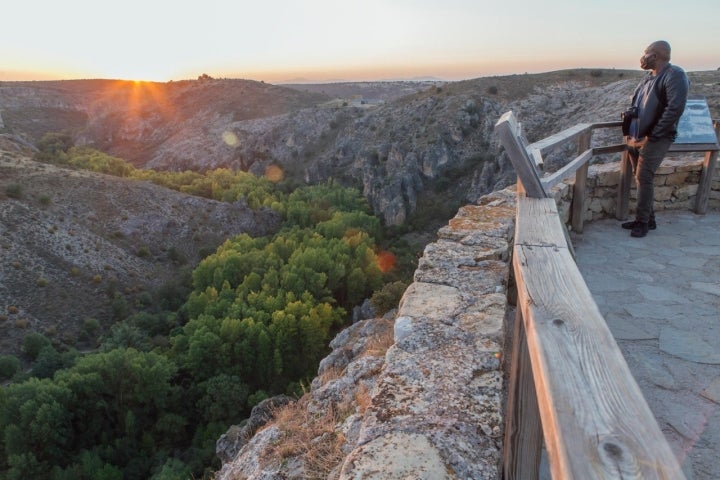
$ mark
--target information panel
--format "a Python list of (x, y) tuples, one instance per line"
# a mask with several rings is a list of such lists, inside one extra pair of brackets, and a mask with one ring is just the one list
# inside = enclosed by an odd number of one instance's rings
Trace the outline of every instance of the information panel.
[(706, 99), (703, 97), (692, 97), (687, 100), (685, 109), (678, 126), (678, 133), (675, 144), (713, 144), (717, 145), (718, 141), (714, 131), (712, 121)]

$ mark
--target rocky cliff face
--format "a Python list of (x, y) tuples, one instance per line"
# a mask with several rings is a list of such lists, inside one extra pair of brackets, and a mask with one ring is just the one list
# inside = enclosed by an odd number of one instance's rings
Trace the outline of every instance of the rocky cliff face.
[[(513, 182), (513, 172), (493, 136), (493, 125), (502, 113), (512, 108), (521, 119), (526, 137), (533, 141), (578, 123), (617, 120), (642, 73), (610, 70), (571, 70), (544, 74), (491, 77), (445, 84), (398, 82), (393, 88), (358, 84), (289, 88), (242, 80), (197, 80), (162, 84), (107, 81), (0, 83), (0, 109), (5, 131), (31, 142), (47, 131), (73, 130), (78, 143), (90, 144), (131, 161), (138, 166), (172, 170), (232, 167), (263, 175), (269, 166), (276, 166), (293, 182), (319, 183), (330, 177), (361, 188), (378, 215), (389, 225), (400, 225), (432, 204), (445, 203), (458, 206)], [(691, 73), (692, 93), (705, 95), (715, 116), (720, 108), (720, 72)], [(550, 156), (547, 166), (552, 169), (554, 160)]]

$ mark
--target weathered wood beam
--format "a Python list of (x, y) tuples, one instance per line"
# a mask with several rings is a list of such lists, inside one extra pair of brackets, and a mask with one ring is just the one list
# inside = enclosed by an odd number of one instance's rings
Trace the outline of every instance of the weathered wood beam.
[(614, 128), (621, 127), (622, 125), (622, 121), (613, 121), (609, 122), (602, 122), (592, 123), (590, 126), (591, 129), (610, 128)]
[(623, 152), (627, 149), (627, 143), (621, 143), (620, 144), (608, 145), (609, 146), (594, 147), (592, 148), (593, 152), (593, 155), (598, 155), (603, 154)]
[(574, 231), (578, 233), (582, 233), (584, 228), (585, 206), (586, 191), (587, 175), (589, 167), (589, 161), (592, 154), (592, 149), (590, 148), (591, 140), (591, 130), (586, 130), (578, 137), (578, 150), (581, 156), (590, 149), (591, 154), (587, 161), (582, 163), (576, 172), (576, 178), (573, 187), (573, 198), (571, 208), (571, 224)]
[(629, 153), (625, 150), (621, 155), (620, 172), (620, 180), (618, 186), (616, 212), (616, 218), (619, 220), (625, 220), (628, 218), (629, 208), (629, 198), (631, 186), (633, 179), (632, 165), (631, 165)]
[(682, 144), (672, 143), (669, 149), (669, 152), (709, 152), (716, 151), (720, 150), (719, 144), (703, 143), (705, 144), (681, 143)]
[(588, 149), (583, 152), (577, 157), (555, 172), (547, 176), (541, 178), (542, 185), (547, 191), (573, 174), (584, 164), (586, 164), (593, 155), (593, 149)]
[(515, 318), (507, 405), (505, 438), (503, 480), (513, 480), (538, 479), (539, 471), (543, 440), (541, 423), (533, 379), (532, 370), (521, 311), (517, 309)]
[(533, 161), (531, 160), (526, 147), (521, 140), (521, 134), (519, 126), (516, 119), (511, 111), (502, 115), (495, 126), (495, 132), (499, 137), (502, 144), (515, 169), (519, 180), (523, 185), (526, 195), (535, 198), (546, 198), (547, 194), (543, 188), (537, 171)]
[(544, 161), (541, 153), (539, 149), (534, 149), (528, 152), (535, 165), (538, 170), (541, 170), (544, 166)]
[(554, 200), (519, 197), (513, 264), (518, 291), (518, 306), (522, 314), (552, 479), (685, 479), (675, 456), (666, 441), (566, 246)]
[(544, 154), (563, 144), (572, 140), (591, 128), (591, 124), (579, 124), (533, 143), (528, 146), (528, 150), (536, 149), (540, 150), (541, 154)]

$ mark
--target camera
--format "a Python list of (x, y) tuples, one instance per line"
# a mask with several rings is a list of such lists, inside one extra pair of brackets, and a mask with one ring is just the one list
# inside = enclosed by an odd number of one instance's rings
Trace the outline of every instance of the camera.
[(638, 118), (638, 108), (635, 106), (631, 106), (623, 112), (622, 111), (621, 118), (624, 120), (626, 117), (630, 119), (637, 118)]
[(636, 106), (632, 106), (627, 109), (621, 113), (622, 125), (621, 127), (623, 136), (628, 136), (630, 131), (630, 126), (633, 118), (638, 118), (638, 109)]

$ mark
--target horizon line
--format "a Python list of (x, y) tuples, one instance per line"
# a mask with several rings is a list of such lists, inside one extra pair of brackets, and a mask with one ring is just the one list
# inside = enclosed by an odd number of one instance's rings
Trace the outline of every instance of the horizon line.
[[(420, 82), (436, 82), (451, 83), (484, 78), (504, 77), (518, 75), (538, 75), (565, 71), (582, 70), (593, 70), (635, 72), (642, 73), (642, 69), (626, 67), (573, 67), (493, 73), (474, 75), (450, 75), (451, 78), (430, 74), (424, 75), (376, 77), (364, 78), (309, 78), (303, 75), (283, 78), (276, 73), (267, 76), (281, 78), (266, 80), (264, 75), (252, 74), (244, 77), (240, 72), (224, 73), (211, 75), (204, 72), (194, 77), (180, 78), (174, 78), (166, 80), (150, 80), (131, 78), (110, 77), (56, 76), (35, 72), (4, 70), (0, 70), (0, 82), (50, 82), (73, 81), (119, 81), (153, 83), (167, 83), (202, 80), (204, 76), (214, 80), (243, 80), (278, 85), (289, 84), (296, 85), (309, 84), (359, 83)], [(698, 69), (687, 69), (687, 73), (720, 71), (720, 68), (700, 68)]]
[[(597, 70), (643, 72), (639, 69), (611, 67), (570, 67), (564, 68), (535, 71), (529, 71), (505, 73), (492, 73), (481, 75), (456, 78), (446, 78), (436, 75), (414, 75), (410, 77), (381, 77), (364, 79), (358, 78), (332, 78), (314, 79), (301, 76), (269, 81), (255, 76), (245, 77), (240, 74), (229, 74), (211, 75), (202, 73), (193, 78), (175, 78), (167, 80), (147, 80), (127, 78), (99, 77), (65, 77), (61, 76), (57, 77), (27, 72), (27, 77), (9, 79), (3, 78), (9, 72), (12, 76), (13, 72), (0, 70), (0, 82), (51, 82), (74, 81), (119, 81), (153, 83), (167, 83), (202, 80), (203, 76), (207, 75), (207, 79), (218, 80), (242, 80), (273, 84), (320, 84), (343, 83), (424, 82), (443, 82), (448, 83), (465, 81), (483, 78), (501, 77), (519, 75), (538, 75), (564, 71), (581, 70)], [(715, 71), (713, 70), (691, 70), (695, 71)]]

